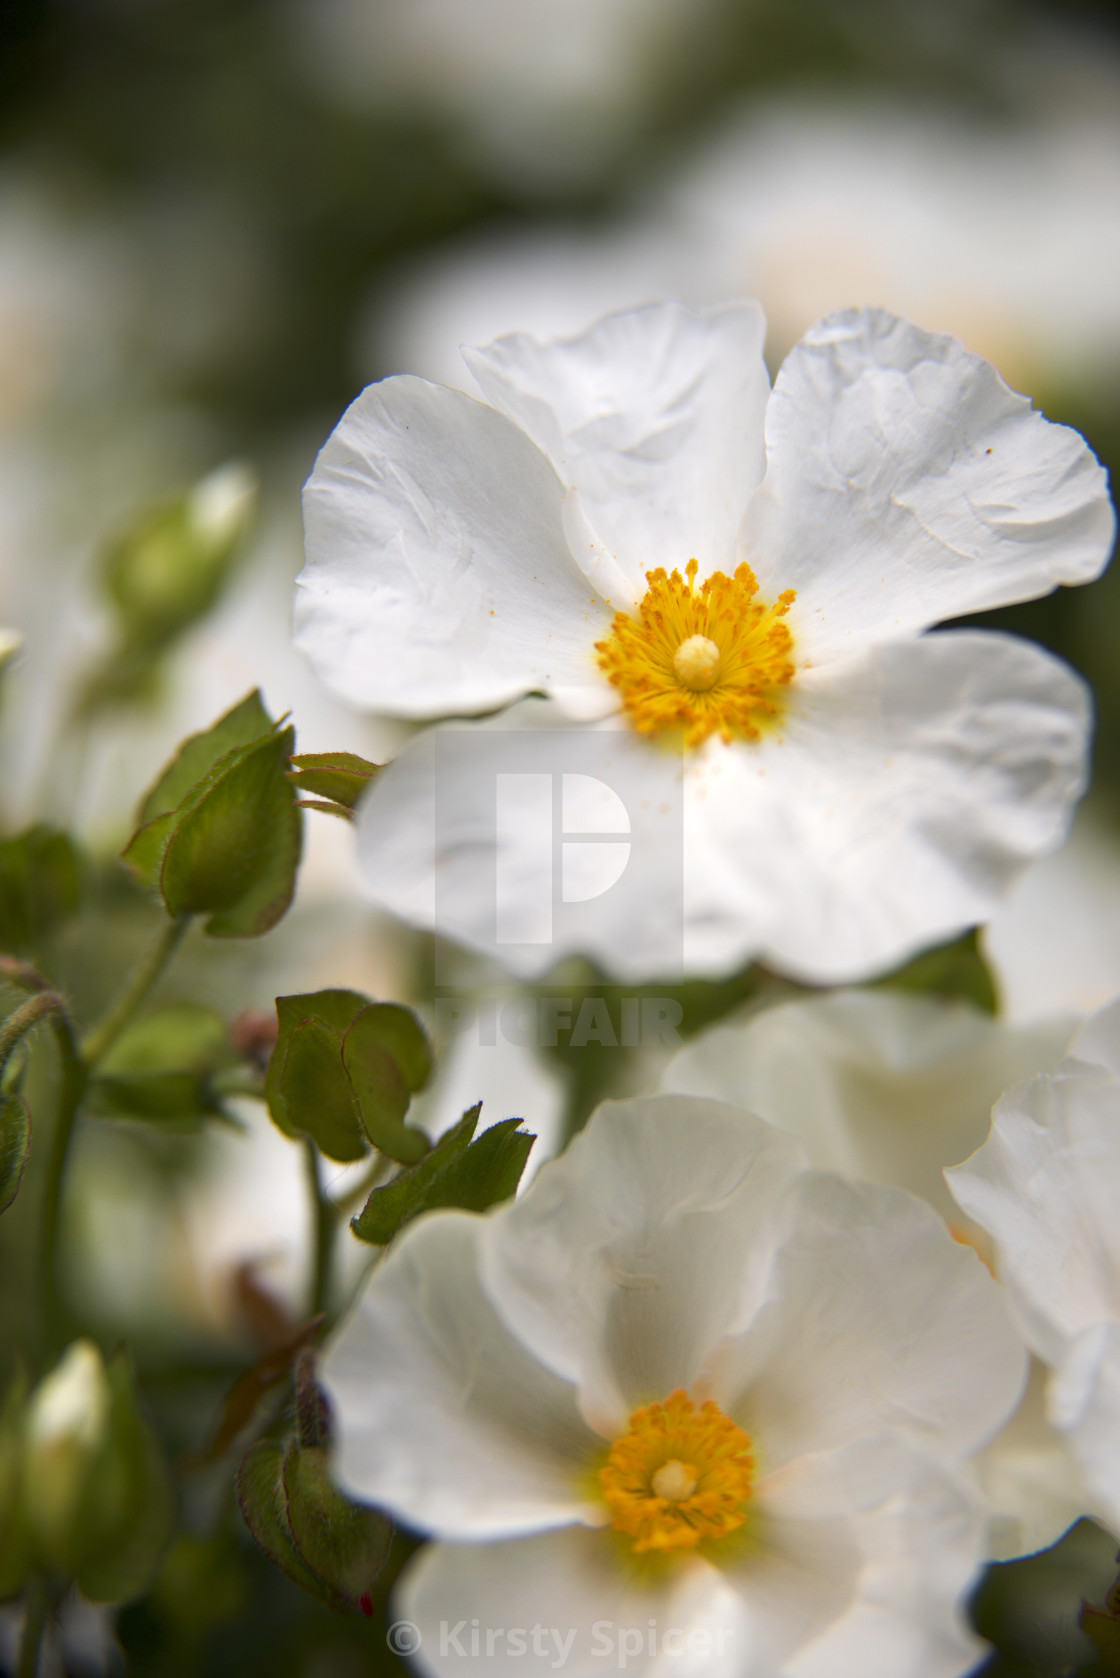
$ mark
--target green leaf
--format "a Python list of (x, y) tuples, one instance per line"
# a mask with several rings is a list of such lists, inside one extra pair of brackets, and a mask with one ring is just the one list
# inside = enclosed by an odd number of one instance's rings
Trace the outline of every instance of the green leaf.
[(91, 1468), (76, 1516), (68, 1566), (80, 1591), (91, 1601), (122, 1602), (140, 1595), (156, 1576), (172, 1532), (173, 1500), (167, 1468), (153, 1432), (139, 1405), (131, 1365), (122, 1353), (107, 1364), (110, 1399), (108, 1438)]
[(159, 883), (169, 914), (210, 914), (205, 930), (212, 936), (257, 936), (280, 920), (292, 900), (302, 841), (301, 817), (284, 771), (294, 740), (294, 731), (289, 728), (226, 755), (203, 784), (201, 793), (186, 806), (165, 848)]
[(461, 1156), (451, 1162), (433, 1183), (427, 1203), (430, 1207), (446, 1206), (481, 1212), (515, 1194), (536, 1136), (520, 1129), (521, 1119), (513, 1118), (496, 1123), (483, 1132)]
[[(351, 752), (302, 754), (292, 758), (289, 777), (299, 792), (330, 801), (347, 812), (353, 811), (379, 771), (380, 766), (371, 763)], [(331, 807), (317, 804), (318, 809)]]
[(430, 1145), (424, 1133), (403, 1123), (414, 1090), (419, 1089), (431, 1070), (431, 1054), (424, 1031), (411, 1011), (394, 1004), (372, 1004), (356, 1016), (343, 1037), (342, 1058), (358, 1101), (362, 1124), (371, 1142), (389, 1157), (406, 1164), (416, 1163), (428, 1150)]
[(88, 1111), (97, 1116), (146, 1120), (179, 1130), (196, 1131), (206, 1116), (219, 1113), (221, 1109), (208, 1093), (205, 1082), (193, 1074), (185, 1072), (156, 1073), (114, 1076), (97, 1076), (91, 1080), (86, 1097)]
[(357, 1237), (376, 1245), (386, 1245), (403, 1226), (426, 1210), (451, 1207), (480, 1212), (514, 1195), (536, 1137), (520, 1129), (521, 1120), (515, 1118), (493, 1125), (472, 1141), (481, 1108), (480, 1103), (468, 1111), (454, 1128), (445, 1134), (420, 1163), (399, 1173), (390, 1183), (372, 1191), (362, 1212), (352, 1220), (351, 1227)]
[(302, 1558), (293, 1541), (288, 1521), (288, 1507), (282, 1479), (284, 1448), (278, 1441), (264, 1440), (255, 1445), (246, 1456), (237, 1475), (237, 1495), (242, 1517), (249, 1532), (263, 1552), (296, 1584), (308, 1594), (328, 1607), (344, 1611), (348, 1605), (343, 1597), (323, 1580)]
[(75, 913), (80, 905), (84, 885), (82, 859), (70, 836), (44, 823), (39, 823), (0, 843), (0, 946), (11, 951), (30, 949), (57, 924)]
[(281, 1470), (290, 1537), (302, 1561), (332, 1590), (355, 1608), (370, 1589), (387, 1558), (393, 1531), (391, 1523), (380, 1511), (351, 1502), (338, 1491), (330, 1480), (325, 1450), (318, 1447), (304, 1447), (292, 1439), (285, 1453)]
[(310, 1135), (329, 1158), (345, 1161), (359, 1158), (367, 1151), (358, 1102), (342, 1059), (343, 1034), (356, 1014), (368, 1007), (368, 999), (359, 993), (343, 990), (331, 990), (276, 999), (279, 1032), (266, 1077), (266, 1098), (273, 1121), (288, 1135)]
[(157, 890), (167, 843), (178, 821), (178, 812), (170, 811), (158, 816), (137, 830), (121, 854), (122, 858), (144, 885)]
[(389, 1183), (372, 1191), (362, 1211), (351, 1220), (351, 1228), (358, 1238), (375, 1245), (387, 1245), (401, 1227), (429, 1206), (428, 1194), (435, 1179), (471, 1142), (481, 1110), (480, 1102), (463, 1114), (462, 1119), (438, 1140), (427, 1155), (416, 1164), (405, 1168)]
[(981, 1011), (991, 1014), (998, 1013), (998, 996), (994, 979), (979, 946), (979, 930), (973, 929), (954, 941), (920, 954), (906, 965), (868, 988), (887, 988), (927, 994), (968, 1003)]
[(13, 1092), (0, 1097), (0, 1213), (6, 1211), (16, 1197), (30, 1150), (30, 1121), (27, 1107), (21, 1096)]
[(186, 739), (145, 797), (138, 815), (138, 824), (144, 824), (161, 814), (177, 809), (198, 784), (204, 780), (220, 760), (236, 748), (249, 745), (272, 733), (275, 725), (261, 701), (259, 690), (254, 690), (209, 728)]
[(236, 1064), (238, 1058), (230, 1044), (228, 1031), (222, 1016), (204, 1004), (183, 1002), (154, 1009), (128, 1026), (100, 1062), (100, 1070), (111, 1075), (174, 1071), (208, 1072), (222, 1066)]

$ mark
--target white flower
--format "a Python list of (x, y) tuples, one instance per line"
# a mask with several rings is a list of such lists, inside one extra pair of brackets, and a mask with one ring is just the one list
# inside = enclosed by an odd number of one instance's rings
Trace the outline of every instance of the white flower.
[(363, 366), (412, 370), (443, 383), (464, 384), (460, 345), (483, 343), (511, 327), (548, 337), (576, 332), (589, 318), (652, 296), (672, 295), (697, 304), (732, 296), (758, 297), (768, 316), (771, 354), (782, 355), (820, 317), (859, 298), (952, 333), (993, 362), (1018, 389), (1110, 391), (1120, 364), (1120, 293), (1111, 279), (1120, 263), (1120, 60), (1097, 51), (1092, 69), (1101, 97), (1088, 97), (1084, 76), (1057, 75), (1045, 108), (1000, 121), (969, 121), (959, 107), (791, 94), (758, 100), (718, 124), (662, 183), (646, 179), (618, 217), (586, 230), (562, 224), (477, 230), (405, 261), (371, 300), (364, 332)]
[[(1041, 1021), (1029, 1028), (1010, 1026), (964, 1005), (905, 993), (852, 992), (783, 1003), (699, 1033), (670, 1063), (662, 1076), (661, 1090), (721, 1099), (741, 1105), (801, 1141), (812, 1166), (907, 1189), (923, 1197), (946, 1222), (954, 1235), (988, 1257), (991, 1249), (984, 1232), (964, 1219), (946, 1187), (942, 1171), (972, 1153), (987, 1136), (992, 1104), (1011, 1083), (1055, 1066), (1070, 1044), (1075, 1022), (1069, 1017)], [(990, 1506), (989, 1549), (997, 1560), (1050, 1545), (1088, 1505), (1087, 1494), (1064, 1441), (1044, 1420), (1038, 1380), (1033, 1380), (1019, 1412), (975, 1461)]]
[[(980, 1558), (981, 1516), (955, 1464), (999, 1426), (1020, 1393), (1025, 1358), (989, 1275), (915, 1196), (802, 1170), (798, 1144), (748, 1115), (714, 1102), (659, 1096), (603, 1106), (561, 1159), (547, 1164), (522, 1198), (486, 1216), (437, 1212), (415, 1222), (373, 1274), (323, 1361), (338, 1431), (338, 1469), (343, 1485), (438, 1539), (406, 1573), (396, 1609), (421, 1630), (420, 1660), (430, 1673), (510, 1672), (544, 1672), (559, 1659), (576, 1678), (603, 1670), (604, 1638), (627, 1636), (628, 1669), (807, 1678), (930, 1678), (964, 1672), (978, 1654), (959, 1607)], [(512, 1644), (513, 1628), (542, 1628), (543, 1647)], [(650, 1642), (673, 1631), (677, 1657)]]
[[(370, 708), (416, 717), (494, 709), (533, 692), (550, 697), (492, 725), (494, 772), (509, 755), (508, 730), (578, 720), (624, 734), (652, 788), (673, 778), (657, 735), (676, 729), (684, 740), (684, 964), (697, 972), (731, 967), (754, 954), (813, 981), (859, 977), (985, 915), (1025, 861), (1058, 843), (1084, 776), (1086, 700), (1079, 682), (1053, 659), (1015, 638), (969, 632), (923, 636), (938, 619), (1025, 599), (1098, 574), (1114, 531), (1103, 472), (1075, 433), (1048, 423), (963, 346), (880, 312), (844, 312), (820, 324), (788, 358), (770, 394), (757, 307), (734, 304), (696, 311), (667, 304), (607, 318), (575, 341), (546, 344), (515, 335), (469, 357), (491, 406), (406, 376), (370, 388), (352, 405), (322, 452), (304, 496), (308, 555), (296, 606), (297, 639), (336, 691)], [(376, 899), (421, 920), (435, 862), (467, 866), (480, 855), (474, 799), (494, 797), (476, 755), (441, 770), (444, 812), (433, 858), (428, 740), (381, 777), (365, 809), (364, 864)], [(650, 973), (681, 961), (680, 929), (637, 922), (632, 902), (605, 896), (581, 950), (623, 973)], [(490, 854), (457, 894), (469, 908), (458, 935), (492, 948), (481, 870), (494, 870)], [(560, 941), (508, 954), (518, 971), (540, 971), (564, 951)], [(679, 870), (682, 845), (669, 802), (661, 850)]]
[(1090, 1020), (1074, 1042), (1073, 1053), (1053, 1074), (1039, 1076), (1010, 1090), (995, 1107), (990, 1138), (972, 1159), (945, 1174), (962, 1209), (991, 1234), (1015, 1315), (1030, 1346), (1054, 1371), (1047, 1395), (1049, 1421), (1068, 1437), (1101, 1516), (1120, 1533), (1120, 1221), (1115, 1213), (1120, 1192), (1120, 1004), (1113, 1003)]

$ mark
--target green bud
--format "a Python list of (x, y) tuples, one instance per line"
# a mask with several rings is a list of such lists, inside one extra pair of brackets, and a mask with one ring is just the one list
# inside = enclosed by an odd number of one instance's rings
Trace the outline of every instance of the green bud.
[(431, 1072), (431, 1052), (425, 1032), (414, 1014), (399, 1005), (372, 1003), (362, 994), (340, 989), (276, 999), (279, 1035), (266, 1077), (266, 1096), (273, 1121), (289, 1135), (309, 1135), (327, 1157), (344, 1161), (359, 1158), (371, 1143), (393, 1159), (411, 1163), (426, 1154), (430, 1143), (422, 1132), (403, 1123), (413, 1094), (423, 1086)]
[(227, 582), (255, 510), (258, 488), (256, 475), (240, 463), (229, 463), (204, 477), (186, 493), (143, 517), (113, 543), (104, 556), (102, 575), (107, 592), (119, 616), (121, 642), (127, 648), (160, 649), (209, 612)]
[(273, 724), (255, 692), (220, 719), (209, 731), (189, 738), (143, 802), (139, 827), (122, 855), (142, 880), (158, 889), (170, 915), (209, 915), (205, 930), (212, 936), (256, 936), (270, 929), (285, 913), (293, 896), (302, 843), (302, 819), (286, 772), (294, 741), (294, 730)]
[(38, 1385), (27, 1404), (24, 1433), (23, 1496), (29, 1526), (38, 1550), (52, 1560), (58, 1560), (67, 1552), (71, 1534), (94, 1462), (107, 1442), (110, 1394), (101, 1352), (92, 1341), (78, 1340), (69, 1347), (58, 1364)]
[(95, 1601), (122, 1601), (142, 1592), (156, 1572), (171, 1528), (171, 1497), (165, 1466), (148, 1424), (139, 1410), (131, 1370), (122, 1356), (105, 1363), (98, 1347), (86, 1339), (72, 1343), (58, 1364), (31, 1394), (23, 1415), (19, 1502), (33, 1566), (71, 1577), (86, 1596)]

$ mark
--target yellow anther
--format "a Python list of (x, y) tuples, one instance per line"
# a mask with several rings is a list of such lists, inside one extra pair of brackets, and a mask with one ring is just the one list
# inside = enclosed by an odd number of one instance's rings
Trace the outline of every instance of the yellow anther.
[(716, 733), (725, 741), (754, 740), (780, 716), (784, 694), (795, 673), (792, 633), (784, 620), (796, 596), (788, 589), (769, 607), (757, 599), (758, 583), (749, 566), (740, 564), (732, 578), (716, 571), (697, 588), (698, 561), (691, 559), (683, 575), (659, 569), (647, 573), (648, 588), (634, 615), (616, 613), (609, 636), (595, 645), (600, 668), (618, 690), (633, 727), (641, 733), (683, 732), (686, 745), (694, 748)]
[(675, 1392), (664, 1402), (648, 1405), (631, 1414), (628, 1431), (615, 1442), (598, 1478), (615, 1529), (631, 1538), (635, 1553), (684, 1550), (727, 1537), (744, 1525), (752, 1487), (753, 1453), (750, 1437), (710, 1401), (697, 1407), (684, 1391)]

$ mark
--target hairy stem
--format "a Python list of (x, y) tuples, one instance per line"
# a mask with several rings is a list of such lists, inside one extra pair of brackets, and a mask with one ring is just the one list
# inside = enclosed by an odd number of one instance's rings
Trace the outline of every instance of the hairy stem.
[(40, 1274), (43, 1291), (43, 1328), (48, 1362), (60, 1351), (66, 1337), (66, 1315), (60, 1292), (59, 1232), (64, 1178), (77, 1115), (87, 1078), (87, 1068), (78, 1050), (68, 1016), (60, 1015), (54, 1022), (59, 1061), (59, 1090), (55, 1125), (49, 1154), (40, 1229)]
[(107, 1014), (86, 1036), (81, 1046), (82, 1056), (89, 1068), (96, 1067), (138, 1011), (174, 956), (188, 929), (192, 917), (186, 913), (170, 921), (152, 950), (135, 971), (122, 994)]
[(64, 1013), (64, 1005), (60, 996), (51, 989), (43, 989), (28, 997), (0, 1026), (0, 1074), (15, 1048), (40, 1021), (53, 1016), (57, 1017)]

